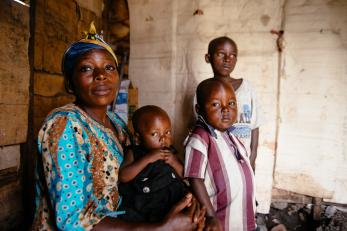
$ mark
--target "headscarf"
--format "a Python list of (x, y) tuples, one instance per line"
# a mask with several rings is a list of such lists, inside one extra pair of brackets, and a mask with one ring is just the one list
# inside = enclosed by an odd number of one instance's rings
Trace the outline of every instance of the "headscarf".
[(90, 50), (95, 49), (103, 49), (109, 52), (115, 61), (117, 70), (118, 70), (118, 62), (117, 58), (110, 45), (105, 42), (96, 32), (95, 26), (93, 21), (90, 26), (89, 32), (85, 34), (85, 37), (71, 44), (65, 52), (62, 59), (62, 72), (64, 76), (65, 80), (65, 88), (68, 93), (74, 93), (74, 88), (72, 84), (72, 76), (75, 64), (76, 65), (77, 58), (84, 54)]

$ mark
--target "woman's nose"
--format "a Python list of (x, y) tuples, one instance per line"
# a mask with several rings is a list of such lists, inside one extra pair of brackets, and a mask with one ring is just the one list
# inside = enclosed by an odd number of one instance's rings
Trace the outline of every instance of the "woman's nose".
[(106, 76), (104, 71), (99, 69), (95, 68), (94, 73), (96, 81), (97, 80), (102, 80), (106, 79)]

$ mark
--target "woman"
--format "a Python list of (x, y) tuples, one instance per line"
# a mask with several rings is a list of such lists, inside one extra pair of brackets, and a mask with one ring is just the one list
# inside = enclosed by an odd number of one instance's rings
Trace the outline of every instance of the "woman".
[[(191, 195), (186, 196), (182, 201), (175, 206), (169, 216), (161, 224), (130, 224), (114, 219), (122, 213), (116, 210), (121, 202), (117, 186), (119, 168), (123, 158), (123, 153), (132, 141), (124, 123), (116, 114), (107, 111), (107, 107), (114, 99), (117, 93), (120, 81), (117, 69), (117, 59), (111, 48), (95, 32), (93, 24), (90, 31), (85, 38), (71, 45), (65, 53), (62, 62), (62, 69), (65, 79), (65, 86), (68, 92), (76, 96), (76, 102), (53, 110), (47, 117), (39, 133), (38, 142), (39, 155), (37, 168), (36, 201), (36, 212), (33, 226), (33, 230), (89, 230), (93, 228), (97, 230), (166, 230), (191, 230), (195, 225), (203, 223), (204, 209), (200, 210), (193, 200)], [(189, 214), (185, 215), (179, 212), (188, 205)]]

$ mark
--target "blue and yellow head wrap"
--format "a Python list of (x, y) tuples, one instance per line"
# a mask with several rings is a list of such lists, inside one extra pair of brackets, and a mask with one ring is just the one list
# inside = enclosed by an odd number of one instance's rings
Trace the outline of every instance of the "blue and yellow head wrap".
[(65, 88), (68, 93), (74, 93), (74, 88), (72, 82), (72, 77), (75, 65), (77, 60), (80, 56), (93, 49), (104, 49), (109, 52), (114, 59), (116, 64), (117, 69), (118, 71), (118, 61), (116, 56), (109, 44), (108, 44), (97, 34), (93, 21), (90, 26), (90, 29), (88, 33), (86, 33), (85, 37), (70, 45), (68, 49), (64, 53), (62, 61), (62, 72), (64, 76), (65, 80)]

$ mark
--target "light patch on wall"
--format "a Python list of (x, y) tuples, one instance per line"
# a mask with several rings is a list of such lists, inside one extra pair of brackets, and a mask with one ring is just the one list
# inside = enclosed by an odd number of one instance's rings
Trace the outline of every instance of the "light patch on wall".
[(20, 161), (20, 146), (18, 145), (14, 145), (12, 146), (8, 146), (0, 147), (0, 170), (1, 170), (14, 167), (19, 167)]
[(30, 2), (29, 0), (26, 1), (14, 0), (12, 0), (20, 4), (25, 6), (30, 7), (30, 4), (29, 6)]

